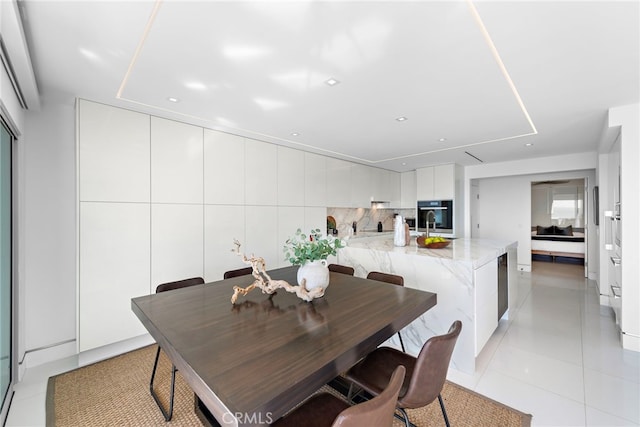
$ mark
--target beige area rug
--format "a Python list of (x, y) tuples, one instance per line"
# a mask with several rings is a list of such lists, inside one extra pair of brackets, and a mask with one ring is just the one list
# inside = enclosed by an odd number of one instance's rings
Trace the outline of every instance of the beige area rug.
[[(194, 395), (178, 371), (177, 376), (173, 420), (166, 423), (149, 392), (148, 385), (157, 346), (150, 346), (49, 378), (46, 405), (47, 427), (89, 426), (202, 426), (194, 412)], [(448, 381), (442, 393), (452, 426), (530, 426), (532, 417)], [(437, 400), (426, 407), (409, 411), (411, 421), (418, 426), (445, 426)], [(155, 383), (157, 391), (168, 402), (171, 364), (162, 352)], [(404, 426), (403, 422), (396, 420), (393, 426)]]

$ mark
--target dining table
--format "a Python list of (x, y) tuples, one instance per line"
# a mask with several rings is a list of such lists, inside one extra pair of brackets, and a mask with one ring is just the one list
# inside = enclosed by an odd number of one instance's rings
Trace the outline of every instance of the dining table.
[[(436, 304), (437, 294), (339, 273), (331, 272), (329, 285), (322, 297), (307, 302), (281, 288), (272, 294), (263, 294), (259, 288), (231, 303), (234, 286), (246, 287), (255, 282), (253, 276), (247, 275), (131, 299), (131, 308), (195, 393), (196, 411), (202, 420), (214, 424), (236, 426), (270, 424), (330, 381), (347, 370), (362, 358)], [(297, 265), (267, 271), (270, 277), (296, 285)]]

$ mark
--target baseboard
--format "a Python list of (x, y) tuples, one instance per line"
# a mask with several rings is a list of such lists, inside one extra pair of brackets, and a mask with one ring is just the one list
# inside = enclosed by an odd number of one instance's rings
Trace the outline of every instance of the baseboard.
[(77, 355), (79, 366), (84, 366), (155, 343), (155, 341), (148, 333), (140, 336), (80, 353), (77, 352), (77, 343), (75, 339), (56, 344), (49, 346), (27, 351), (22, 360), (18, 365), (18, 379), (22, 379), (27, 369), (47, 363)]
[(633, 335), (627, 334), (623, 332), (621, 332), (622, 343), (622, 347), (625, 349), (637, 352), (640, 352), (640, 337)]
[(148, 333), (143, 335), (93, 349), (82, 352), (78, 354), (78, 362), (79, 366), (84, 366), (122, 354), (128, 352), (153, 344), (155, 341)]
[(26, 369), (41, 365), (50, 362), (68, 357), (77, 354), (77, 344), (75, 338), (67, 341), (49, 346), (31, 350), (28, 350), (25, 354), (23, 359), (19, 364), (19, 372), (23, 373)]

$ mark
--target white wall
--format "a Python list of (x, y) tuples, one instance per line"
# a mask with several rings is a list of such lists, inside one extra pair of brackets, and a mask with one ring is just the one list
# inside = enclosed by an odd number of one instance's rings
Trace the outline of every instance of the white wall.
[[(23, 142), (24, 161), (22, 174), (24, 178), (24, 212), (20, 218), (22, 223), (24, 248), (24, 273), (20, 285), (24, 293), (24, 320), (20, 332), (24, 337), (27, 367), (34, 355), (30, 350), (46, 347), (76, 339), (76, 276), (75, 147), (75, 113), (72, 105), (49, 104), (45, 102), (41, 111), (27, 113)], [(61, 355), (65, 355), (76, 347), (71, 342)]]
[[(467, 200), (465, 211), (466, 237), (470, 237), (471, 229), (470, 195), (472, 182), (477, 183), (480, 196), (476, 216), (480, 225), (479, 229), (474, 230), (474, 237), (491, 237), (518, 240), (518, 268), (522, 271), (530, 271), (531, 265), (530, 247), (531, 207), (531, 182), (552, 179), (588, 178), (590, 195), (595, 181), (595, 169), (597, 165), (597, 153), (584, 153), (573, 156), (559, 156), (465, 167), (465, 196)], [(596, 239), (590, 239), (588, 249), (589, 276), (595, 279), (596, 274), (590, 270), (598, 266)], [(596, 237), (596, 230), (591, 219), (587, 220), (588, 234)]]

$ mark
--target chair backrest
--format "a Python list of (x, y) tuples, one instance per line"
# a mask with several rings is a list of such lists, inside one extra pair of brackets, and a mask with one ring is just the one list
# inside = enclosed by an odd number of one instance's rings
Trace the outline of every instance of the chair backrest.
[(334, 427), (359, 427), (363, 426), (374, 427), (387, 427), (392, 425), (399, 392), (404, 380), (405, 374), (405, 366), (399, 365), (395, 369), (387, 386), (379, 395), (365, 402), (350, 407), (344, 410), (337, 416), (332, 425)]
[(344, 274), (351, 275), (353, 276), (355, 271), (354, 268), (351, 267), (338, 264), (330, 264), (329, 263), (328, 268), (330, 271)]
[(223, 276), (224, 279), (227, 279), (240, 276), (249, 275), (253, 273), (253, 268), (251, 267), (245, 267), (247, 268), (243, 268), (234, 270), (226, 271)]
[(404, 280), (402, 276), (386, 273), (373, 271), (368, 273), (367, 279), (375, 280), (392, 284), (402, 286), (404, 286)]
[(432, 337), (425, 342), (417, 358), (412, 375), (409, 381), (406, 392), (399, 398), (399, 402), (403, 407), (412, 408), (422, 407), (432, 402), (440, 394), (445, 382), (450, 360), (458, 337), (461, 331), (462, 325), (461, 321), (455, 320), (446, 334)]
[(203, 278), (199, 277), (190, 278), (177, 281), (169, 282), (161, 284), (156, 287), (156, 293), (192, 286), (201, 284), (205, 284)]

